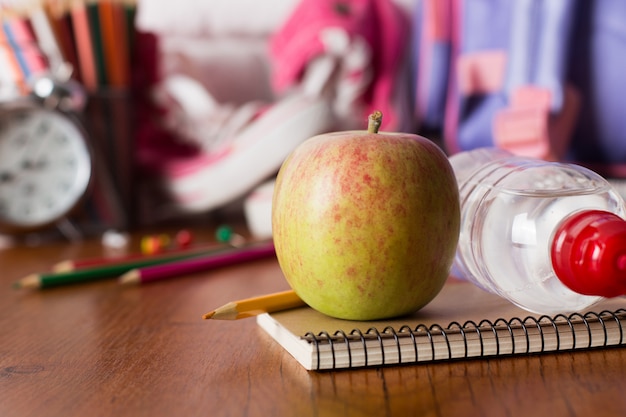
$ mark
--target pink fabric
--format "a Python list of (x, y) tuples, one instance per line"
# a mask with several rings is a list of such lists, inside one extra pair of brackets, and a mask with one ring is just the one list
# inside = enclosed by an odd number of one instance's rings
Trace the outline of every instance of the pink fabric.
[(534, 107), (549, 111), (551, 107), (552, 97), (552, 93), (550, 89), (532, 85), (529, 85), (516, 89), (510, 97), (510, 103), (511, 107), (518, 108)]
[[(274, 68), (272, 83), (278, 92), (282, 92), (299, 84), (309, 62), (316, 58), (329, 52), (320, 36), (326, 29), (338, 28), (344, 30), (352, 40), (361, 37), (371, 49), (371, 62), (366, 62), (364, 70), (372, 70), (372, 78), (368, 87), (361, 98), (367, 114), (376, 108), (384, 113), (384, 130), (395, 130), (401, 123), (400, 110), (394, 107), (393, 98), (396, 80), (403, 61), (410, 28), (407, 16), (394, 2), (387, 0), (303, 0), (296, 7), (293, 12), (271, 40), (271, 52)], [(359, 71), (352, 71), (352, 77), (358, 77), (362, 75)]]
[(450, 11), (450, 4), (449, 0), (445, 1), (439, 0), (425, 0), (425, 5), (424, 10), (427, 15), (424, 22), (425, 28), (425, 34), (426, 38), (431, 40), (431, 42), (438, 41), (446, 42), (450, 40), (450, 30), (451, 32), (449, 15)]
[(516, 154), (543, 159), (547, 159), (551, 152), (550, 140), (548, 126), (550, 111), (551, 94), (550, 90), (536, 87), (529, 85), (515, 90), (511, 96), (509, 107), (496, 113), (493, 124), (495, 145), (501, 148), (506, 149)]
[(508, 150), (516, 154), (548, 160), (560, 160), (565, 156), (580, 107), (580, 99), (578, 93), (572, 88), (568, 86), (564, 89), (564, 106), (558, 114), (552, 114), (550, 108), (553, 95), (549, 89), (533, 86), (525, 86), (515, 90), (510, 98), (510, 105), (495, 115), (493, 124), (495, 145)]
[(550, 145), (548, 131), (548, 113), (545, 108), (530, 108), (510, 108), (504, 109), (497, 113), (494, 118), (494, 141), (496, 146), (503, 149), (509, 150), (515, 154), (544, 159), (550, 153)]
[(459, 89), (460, 93), (467, 96), (474, 94), (483, 94), (495, 92), (501, 90), (503, 84), (506, 65), (506, 54), (504, 51), (494, 50), (492, 51), (486, 51), (464, 55), (458, 58), (457, 65), (457, 73)]

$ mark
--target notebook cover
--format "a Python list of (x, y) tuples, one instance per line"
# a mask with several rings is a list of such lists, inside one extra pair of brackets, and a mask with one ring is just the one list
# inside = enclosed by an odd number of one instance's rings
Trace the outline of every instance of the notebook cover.
[[(355, 360), (361, 353), (363, 342), (353, 339), (352, 361), (348, 366), (338, 357), (345, 354), (346, 335), (366, 334), (371, 328), (382, 334), (387, 327), (399, 333), (401, 329), (413, 329), (432, 330), (439, 338), (438, 343), (448, 343), (442, 348), (445, 354), (433, 354), (433, 360), (446, 359), (450, 349), (455, 352), (453, 358), (468, 357), (519, 354), (546, 351), (578, 349), (588, 345), (592, 347), (623, 343), (624, 335), (622, 330), (624, 314), (620, 313), (620, 317), (610, 316), (597, 320), (597, 314), (605, 311), (614, 312), (626, 307), (626, 303), (621, 297), (603, 301), (589, 308), (594, 313), (585, 317), (586, 312), (575, 313), (572, 322), (576, 323), (576, 336), (567, 320), (570, 314), (558, 315), (559, 335), (556, 335), (555, 318), (531, 313), (512, 304), (499, 296), (486, 292), (470, 283), (450, 278), (438, 296), (424, 308), (414, 314), (389, 320), (371, 321), (351, 321), (332, 318), (307, 307), (263, 315), (258, 318), (259, 324), (288, 350), (293, 349), (299, 351), (298, 358), (306, 369), (330, 369), (368, 365), (363, 363), (362, 358)], [(322, 357), (319, 364), (308, 362), (310, 355), (315, 356), (315, 341), (310, 340), (313, 335), (323, 335), (318, 339), (321, 346), (330, 336), (339, 335), (329, 349), (337, 354), (337, 358)], [(370, 365), (379, 365), (380, 342), (368, 340)], [(399, 363), (398, 358), (391, 358), (390, 352), (395, 355), (397, 341), (391, 340), (391, 345), (386, 344), (387, 364)], [(448, 329), (450, 333), (441, 338), (438, 331)], [(508, 341), (508, 333), (515, 334), (515, 342)], [(494, 340), (502, 345), (493, 347)], [(499, 335), (494, 337), (496, 325)], [(480, 333), (475, 329), (482, 325)], [(593, 338), (585, 335), (593, 332)], [(404, 334), (403, 339), (411, 339)]]

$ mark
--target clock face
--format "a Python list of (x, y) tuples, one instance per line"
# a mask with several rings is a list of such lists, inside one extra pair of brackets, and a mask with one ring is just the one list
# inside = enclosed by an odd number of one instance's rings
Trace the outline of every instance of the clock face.
[(83, 196), (89, 184), (92, 170), (90, 153), (80, 128), (66, 116), (58, 112), (41, 108), (29, 108), (0, 111), (0, 223), (19, 228), (35, 228), (51, 223), (67, 214)]

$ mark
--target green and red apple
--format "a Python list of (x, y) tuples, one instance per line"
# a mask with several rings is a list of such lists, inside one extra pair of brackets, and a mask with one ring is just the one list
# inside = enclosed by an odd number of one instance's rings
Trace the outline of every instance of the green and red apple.
[(382, 115), (376, 111), (370, 118), (370, 126), (367, 131), (342, 131), (315, 136), (302, 143), (285, 160), (278, 173), (272, 203), (272, 232), (278, 260), (286, 279), (296, 293), (312, 308), (333, 317), (355, 320), (373, 320), (394, 317), (415, 312), (430, 302), (440, 291), (449, 274), (458, 241), (460, 222), (459, 194), (454, 173), (444, 152), (431, 140), (414, 134), (377, 132)]

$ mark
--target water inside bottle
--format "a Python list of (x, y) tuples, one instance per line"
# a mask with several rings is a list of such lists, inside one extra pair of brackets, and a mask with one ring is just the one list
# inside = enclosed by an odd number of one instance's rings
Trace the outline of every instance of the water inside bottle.
[(568, 288), (555, 276), (550, 257), (550, 251), (553, 235), (559, 224), (572, 213), (587, 209), (597, 209), (610, 211), (624, 217), (623, 205), (621, 200), (605, 181), (595, 173), (576, 166), (530, 162), (524, 159), (509, 159), (485, 164), (466, 179), (459, 181), (462, 206), (462, 226), (455, 268), (480, 287), (503, 296), (519, 306), (528, 310), (541, 313), (552, 313), (576, 311), (591, 305), (601, 298), (577, 294)]

